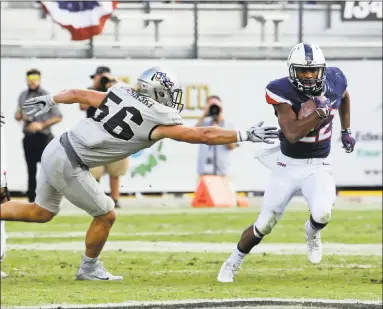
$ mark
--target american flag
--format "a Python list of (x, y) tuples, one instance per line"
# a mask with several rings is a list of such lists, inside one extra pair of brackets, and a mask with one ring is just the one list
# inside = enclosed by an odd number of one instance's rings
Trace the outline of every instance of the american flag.
[(71, 33), (72, 39), (76, 41), (89, 39), (94, 36), (100, 34), (103, 30), (106, 21), (117, 7), (118, 1), (101, 2), (97, 1), (58, 1), (54, 2), (46, 1), (41, 1), (41, 4), (46, 12), (46, 13), (50, 15), (53, 20)]

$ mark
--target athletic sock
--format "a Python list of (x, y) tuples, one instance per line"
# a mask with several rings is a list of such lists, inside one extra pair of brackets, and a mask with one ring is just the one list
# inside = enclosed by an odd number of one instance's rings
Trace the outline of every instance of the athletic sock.
[(87, 267), (91, 267), (95, 265), (96, 265), (97, 261), (98, 261), (98, 257), (94, 258), (91, 258), (87, 257), (84, 253), (81, 266)]
[(241, 265), (243, 261), (247, 254), (240, 251), (239, 251), (237, 247), (233, 250), (233, 251), (231, 255), (228, 260), (228, 262), (234, 265), (239, 266)]
[(315, 229), (312, 225), (309, 220), (308, 220), (305, 225), (306, 233), (309, 237), (314, 237), (318, 234), (319, 230)]

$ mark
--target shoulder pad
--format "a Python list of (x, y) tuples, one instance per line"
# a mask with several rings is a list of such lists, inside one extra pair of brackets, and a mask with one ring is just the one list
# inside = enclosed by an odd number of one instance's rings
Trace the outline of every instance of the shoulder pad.
[(328, 67), (326, 71), (326, 78), (328, 78), (332, 80), (335, 84), (339, 84), (341, 89), (342, 93), (347, 89), (348, 84), (347, 79), (342, 70), (337, 67)]
[(183, 124), (183, 120), (181, 116), (178, 112), (178, 111), (170, 107), (165, 106), (156, 102), (155, 102), (153, 106), (147, 116), (149, 118), (160, 125), (181, 125)]
[(283, 79), (278, 79), (270, 82), (266, 87), (266, 92), (265, 96), (267, 104), (280, 104), (284, 103), (287, 104), (292, 105), (291, 101), (285, 98), (286, 93), (289, 91), (289, 87), (292, 87), (291, 83), (289, 82), (288, 78), (281, 78)]
[(127, 90), (132, 88), (132, 86), (128, 84), (120, 82), (118, 83), (117, 83), (112, 86), (108, 89), (108, 93), (109, 91), (126, 89)]

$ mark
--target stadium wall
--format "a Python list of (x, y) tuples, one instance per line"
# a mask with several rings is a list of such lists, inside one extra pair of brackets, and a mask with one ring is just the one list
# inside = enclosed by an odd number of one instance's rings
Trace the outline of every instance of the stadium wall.
[[(108, 65), (116, 76), (132, 83), (141, 71), (147, 67), (160, 64), (168, 66), (177, 73), (184, 88), (184, 102), (186, 107), (182, 113), (187, 125), (193, 125), (201, 114), (206, 94), (218, 94), (223, 99), (226, 118), (237, 127), (244, 128), (260, 120), (264, 120), (267, 125), (276, 125), (277, 121), (272, 108), (266, 104), (264, 97), (264, 89), (269, 81), (287, 75), (287, 67), (285, 61), (261, 61), (173, 60), (105, 60), (53, 59), (49, 60), (33, 59), (1, 59), (1, 109), (7, 117), (7, 122), (5, 127), (6, 141), (1, 141), (1, 146), (6, 145), (8, 178), (10, 191), (25, 191), (27, 182), (26, 168), (22, 147), (22, 126), (13, 119), (18, 96), (25, 86), (25, 71), (31, 67), (42, 70), (42, 86), (51, 93), (70, 88), (86, 88), (92, 83), (89, 77), (95, 70), (96, 66)], [(347, 76), (352, 100), (351, 126), (358, 145), (352, 154), (345, 154), (340, 141), (340, 124), (337, 116), (334, 122), (332, 153), (335, 179), (338, 187), (382, 187), (382, 93), (381, 82), (382, 70), (381, 61), (339, 61), (328, 65), (335, 65), (341, 68)], [(197, 183), (196, 162), (198, 146), (165, 140), (160, 144), (156, 144), (149, 150), (143, 151), (132, 157), (129, 173), (121, 179), (121, 193), (148, 192), (194, 192)], [(244, 143), (232, 153), (231, 173), (237, 191), (263, 191), (270, 174), (269, 170), (253, 157), (260, 151), (271, 146)], [(85, 113), (80, 111), (78, 105), (60, 107), (64, 117), (62, 122), (54, 127), (53, 132), (57, 135), (71, 128), (81, 119), (85, 117)], [(102, 182), (108, 192), (108, 181), (105, 175)]]

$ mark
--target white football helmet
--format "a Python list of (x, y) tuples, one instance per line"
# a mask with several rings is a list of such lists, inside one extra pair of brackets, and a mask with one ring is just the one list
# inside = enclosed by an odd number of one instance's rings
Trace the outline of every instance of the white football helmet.
[(184, 104), (181, 103), (182, 97), (182, 90), (180, 86), (176, 82), (176, 78), (174, 74), (169, 71), (158, 66), (146, 70), (138, 77), (137, 82), (137, 92), (150, 97), (159, 103), (169, 107), (175, 108), (180, 112), (182, 111)]
[[(309, 95), (318, 95), (322, 92), (324, 84), (325, 77), (326, 63), (325, 58), (322, 51), (316, 44), (306, 43), (299, 43), (291, 49), (289, 54), (287, 63), (289, 70), (289, 78), (293, 85), (299, 90)], [(318, 73), (318, 77), (315, 79), (299, 79), (296, 74), (305, 70), (313, 70)]]

